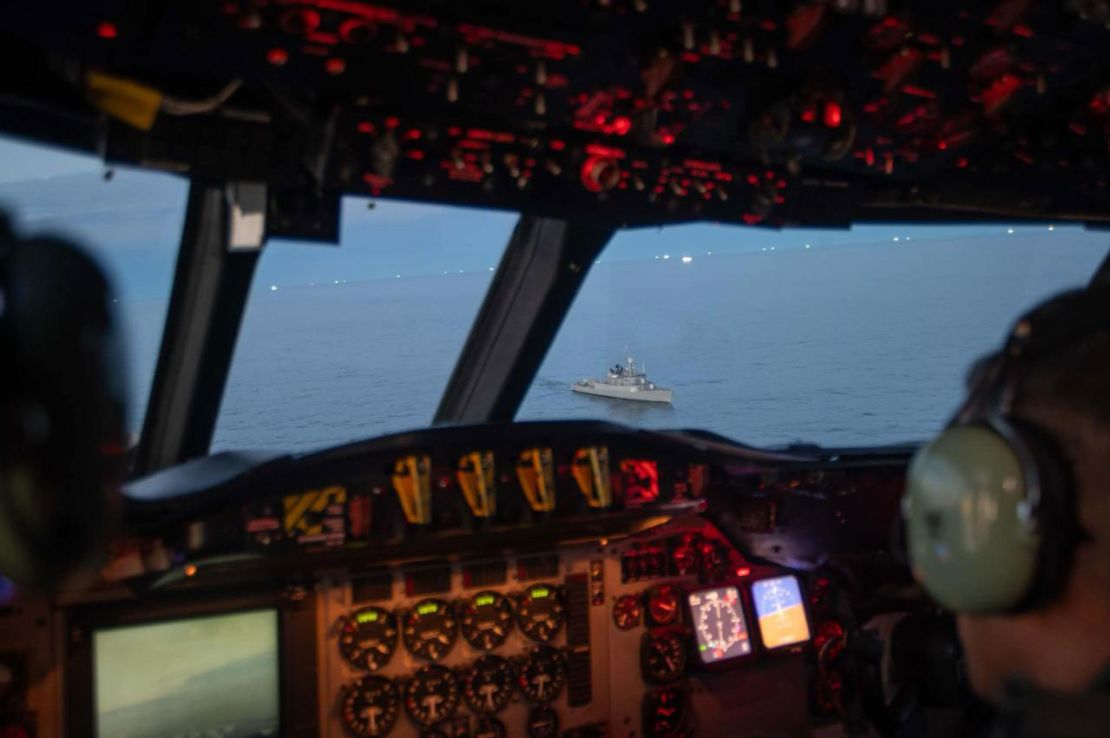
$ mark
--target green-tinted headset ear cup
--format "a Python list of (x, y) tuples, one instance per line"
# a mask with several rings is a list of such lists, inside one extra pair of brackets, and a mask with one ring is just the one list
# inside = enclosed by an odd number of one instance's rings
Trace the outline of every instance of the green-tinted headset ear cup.
[(1023, 462), (1008, 441), (987, 425), (951, 427), (919, 451), (910, 465), (904, 501), (907, 543), (914, 574), (929, 594), (945, 607), (964, 614), (1007, 611), (1025, 599), (1036, 579), (1042, 535), (1032, 517)]

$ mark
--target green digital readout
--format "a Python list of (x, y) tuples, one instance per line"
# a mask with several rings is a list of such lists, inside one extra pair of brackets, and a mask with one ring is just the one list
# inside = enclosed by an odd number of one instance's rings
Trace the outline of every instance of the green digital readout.
[(437, 603), (427, 603), (422, 605), (418, 606), (417, 611), (419, 615), (423, 615), (434, 614), (438, 612), (439, 607)]
[(475, 598), (475, 605), (478, 607), (483, 607), (489, 605), (493, 605), (495, 601), (495, 597), (492, 595), (482, 595)]
[(550, 594), (550, 589), (546, 587), (534, 587), (530, 592), (530, 596), (534, 599), (540, 599), (547, 598)]
[(357, 614), (356, 619), (357, 623), (361, 624), (370, 623), (374, 623), (378, 621), (380, 616), (378, 611), (369, 611)]

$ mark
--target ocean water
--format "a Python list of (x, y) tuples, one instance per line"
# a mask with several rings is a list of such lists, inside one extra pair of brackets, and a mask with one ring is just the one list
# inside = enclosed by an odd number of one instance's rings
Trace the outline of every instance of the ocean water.
[[(618, 258), (595, 266), (545, 360), (519, 414), (524, 419), (599, 418), (650, 428), (701, 428), (767, 447), (801, 441), (835, 446), (920, 441), (937, 430), (958, 403), (967, 366), (977, 356), (996, 346), (1018, 313), (1048, 295), (1085, 282), (1106, 253), (1109, 237), (1076, 231), (1064, 242), (1045, 243), (1051, 234), (917, 240), (910, 244), (878, 244), (708, 255), (691, 244), (681, 244), (693, 259)], [(492, 275), (485, 272), (256, 290), (248, 307), (214, 441), (215, 449), (252, 448), (307, 450), (428, 424)], [(673, 405), (639, 404), (573, 394), (568, 385), (585, 376), (599, 376), (628, 352), (632, 351), (656, 383), (674, 389)], [(131, 313), (137, 419), (157, 346), (160, 309), (151, 305)]]

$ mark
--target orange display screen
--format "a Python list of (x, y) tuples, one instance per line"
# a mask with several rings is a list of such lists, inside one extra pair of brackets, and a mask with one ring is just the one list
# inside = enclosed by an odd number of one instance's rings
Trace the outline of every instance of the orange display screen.
[(788, 646), (808, 641), (811, 636), (800, 587), (797, 579), (793, 574), (779, 577), (757, 581), (752, 586), (752, 597), (759, 627), (761, 639), (765, 648), (774, 649)]

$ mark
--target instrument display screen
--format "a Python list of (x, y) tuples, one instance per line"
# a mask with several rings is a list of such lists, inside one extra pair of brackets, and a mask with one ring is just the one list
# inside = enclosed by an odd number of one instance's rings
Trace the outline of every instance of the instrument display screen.
[(746, 620), (738, 589), (734, 585), (692, 592), (686, 595), (697, 640), (697, 654), (702, 664), (711, 664), (747, 656), (753, 652)]
[(768, 649), (780, 648), (808, 641), (811, 636), (800, 587), (797, 579), (793, 574), (756, 581), (752, 586), (752, 597), (761, 637), (764, 647)]
[(177, 735), (217, 735), (226, 738), (279, 734), (279, 631), (277, 610), (260, 610), (96, 630), (93, 635), (94, 695), (96, 734), (102, 738), (125, 736), (132, 738), (152, 738)]

